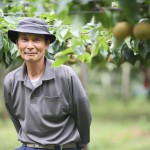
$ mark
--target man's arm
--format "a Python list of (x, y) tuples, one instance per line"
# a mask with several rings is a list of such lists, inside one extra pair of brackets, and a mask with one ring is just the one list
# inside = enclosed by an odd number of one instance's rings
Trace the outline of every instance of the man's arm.
[(77, 147), (81, 149), (82, 148), (86, 146), (89, 143), (90, 139), (90, 130), (91, 118), (91, 114), (88, 99), (84, 89), (77, 75), (74, 73), (71, 77), (70, 81), (71, 89), (71, 95), (73, 106), (73, 115), (75, 119), (76, 125), (80, 134), (81, 141), (78, 144), (77, 142)]
[(19, 132), (20, 127), (21, 127), (19, 122), (14, 113), (12, 108), (11, 95), (8, 89), (7, 88), (5, 82), (4, 84), (4, 95), (5, 105), (9, 115), (16, 129), (17, 133)]

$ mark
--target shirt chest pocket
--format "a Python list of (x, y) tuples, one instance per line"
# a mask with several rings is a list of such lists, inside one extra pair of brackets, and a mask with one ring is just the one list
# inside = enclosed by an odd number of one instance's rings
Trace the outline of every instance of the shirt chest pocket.
[(42, 111), (43, 117), (47, 118), (48, 116), (48, 118), (53, 117), (61, 117), (65, 115), (67, 115), (68, 111), (69, 113), (69, 108), (68, 104), (64, 99), (62, 95), (58, 96), (52, 97), (45, 96), (43, 97), (42, 106)]

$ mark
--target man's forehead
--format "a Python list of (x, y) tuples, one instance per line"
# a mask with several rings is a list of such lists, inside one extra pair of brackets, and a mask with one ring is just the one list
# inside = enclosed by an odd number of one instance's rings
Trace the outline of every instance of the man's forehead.
[(19, 32), (19, 36), (26, 36), (39, 37), (44, 37), (44, 35), (42, 34), (40, 34), (28, 33)]

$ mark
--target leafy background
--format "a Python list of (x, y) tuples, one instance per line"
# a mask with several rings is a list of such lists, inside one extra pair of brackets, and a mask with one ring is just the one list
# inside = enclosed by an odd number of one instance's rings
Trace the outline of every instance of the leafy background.
[[(18, 21), (25, 17), (37, 17), (42, 19), (46, 21), (49, 25), (49, 29), (52, 33), (56, 34), (57, 39), (55, 43), (51, 46), (47, 55), (55, 60), (54, 65), (56, 67), (64, 63), (69, 63), (69, 59), (75, 59), (74, 63), (81, 62), (90, 63), (92, 68), (98, 64), (106, 65), (108, 63), (113, 63), (117, 66), (119, 66), (126, 61), (134, 65), (138, 61), (140, 62), (140, 66), (149, 66), (149, 53), (150, 49), (149, 40), (137, 39), (132, 34), (128, 36), (122, 40), (116, 38), (112, 33), (114, 26), (119, 22), (125, 21), (129, 23), (133, 26), (143, 19), (149, 19), (150, 12), (149, 7), (149, 0), (112, 0), (79, 0), (56, 0), (58, 1), (50, 0), (22, 0), (18, 1), (4, 0), (1, 2), (0, 13), (0, 22), (1, 20), (0, 29), (0, 61), (3, 65), (7, 67), (14, 63), (18, 57), (17, 53), (17, 49), (10, 42), (7, 37), (7, 33), (8, 29), (16, 28)], [(70, 54), (74, 53), (74, 56), (70, 55)], [(111, 61), (107, 58), (111, 57)], [(87, 51), (87, 47), (89, 48)]]

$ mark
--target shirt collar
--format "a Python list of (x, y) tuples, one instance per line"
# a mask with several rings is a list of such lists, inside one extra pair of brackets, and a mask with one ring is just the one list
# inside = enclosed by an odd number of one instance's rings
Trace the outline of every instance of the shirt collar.
[[(49, 80), (55, 78), (55, 68), (52, 67), (52, 63), (53, 61), (48, 59), (48, 58), (45, 57), (45, 69), (44, 73), (42, 77), (42, 80)], [(21, 68), (20, 69), (20, 75), (18, 76), (18, 80), (25, 81), (27, 73), (27, 70), (25, 62), (24, 62)]]
[(42, 80), (49, 80), (55, 78), (55, 68), (52, 67), (52, 62), (54, 61), (47, 59), (45, 56), (45, 64), (46, 64), (44, 73), (42, 77)]

